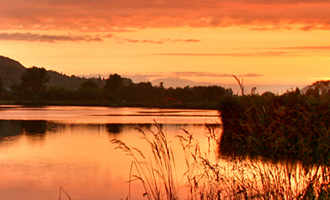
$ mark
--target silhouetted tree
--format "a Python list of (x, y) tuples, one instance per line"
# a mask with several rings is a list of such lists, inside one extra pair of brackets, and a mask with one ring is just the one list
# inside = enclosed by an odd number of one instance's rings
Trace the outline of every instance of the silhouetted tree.
[(117, 100), (119, 100), (121, 95), (120, 96), (120, 91), (122, 90), (124, 86), (123, 84), (123, 80), (121, 76), (117, 74), (111, 74), (107, 80), (106, 81), (106, 85), (105, 83), (104, 89), (107, 94), (108, 99)]
[(135, 95), (138, 96), (140, 101), (147, 101), (149, 100), (154, 101), (156, 100), (155, 95), (157, 94), (155, 89), (150, 82), (141, 82), (137, 84), (136, 85), (136, 90)]
[(91, 80), (87, 80), (81, 84), (80, 87), (82, 89), (99, 89), (99, 87), (97, 83), (95, 81)]
[(49, 87), (45, 95), (45, 99), (53, 101), (59, 100), (61, 101), (66, 100), (70, 101), (72, 100), (76, 100), (76, 98), (74, 92), (74, 91), (61, 87)]
[(162, 82), (160, 82), (159, 85), (158, 89), (157, 87), (158, 91), (158, 101), (163, 107), (165, 100), (165, 92), (164, 83)]
[(25, 95), (23, 96), (27, 97), (27, 95), (30, 95), (35, 96), (40, 94), (43, 89), (44, 91), (45, 87), (45, 83), (49, 81), (50, 78), (49, 77), (46, 70), (43, 68), (39, 68), (34, 66), (32, 67), (27, 69), (26, 72), (23, 73), (21, 77), (21, 82), (19, 86), (19, 88)]
[[(187, 86), (183, 88), (165, 88), (162, 82), (157, 86), (153, 86), (151, 82), (141, 82), (136, 84), (130, 79), (124, 78), (117, 74), (113, 74), (109, 75), (108, 79), (94, 78), (83, 78), (84, 83), (81, 83), (79, 88), (75, 85), (74, 89), (68, 89), (61, 86), (49, 86), (46, 90), (46, 84), (50, 79), (45, 68), (31, 67), (22, 74), (20, 85), (14, 84), (11, 87), (11, 91), (5, 91), (4, 99), (13, 100), (29, 100), (56, 101), (67, 101), (71, 104), (77, 102), (82, 103), (103, 104), (116, 105), (120, 106), (124, 105), (133, 106), (150, 106), (159, 107), (163, 106), (181, 108), (215, 108), (217, 103), (224, 97), (233, 95), (233, 91), (219, 86), (199, 86), (191, 87)], [(3, 85), (0, 77), (0, 98), (3, 90)], [(69, 85), (69, 82), (61, 81), (65, 85)], [(105, 100), (111, 100), (107, 103)], [(78, 78), (74, 76), (70, 78)]]
[(110, 91), (115, 93), (118, 92), (118, 91), (122, 86), (123, 85), (121, 76), (117, 74), (111, 74), (107, 80), (106, 81), (105, 87), (104, 85), (105, 90)]
[(98, 101), (102, 100), (102, 95), (99, 88), (98, 84), (95, 81), (91, 80), (87, 80), (81, 84), (80, 88), (77, 92), (78, 101), (79, 100), (89, 100)]

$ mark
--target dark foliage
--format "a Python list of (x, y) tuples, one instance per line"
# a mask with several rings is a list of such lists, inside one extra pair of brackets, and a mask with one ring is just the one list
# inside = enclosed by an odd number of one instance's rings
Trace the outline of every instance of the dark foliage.
[(21, 82), (18, 87), (18, 88), (23, 96), (24, 99), (33, 99), (38, 98), (41, 93), (45, 91), (45, 83), (49, 81), (49, 77), (46, 70), (44, 68), (32, 67), (31, 67), (24, 72), (21, 77)]
[(51, 104), (74, 105), (90, 105), (113, 106), (128, 106), (151, 107), (178, 108), (193, 108), (216, 109), (217, 105), (221, 98), (227, 95), (232, 95), (232, 90), (217, 86), (201, 86), (197, 87), (173, 88), (166, 89), (162, 85), (154, 86), (149, 82), (133, 83), (130, 79), (124, 78), (117, 74), (111, 74), (108, 79), (94, 78), (86, 79), (79, 86), (74, 89), (68, 89), (67, 87), (53, 86), (46, 86), (49, 79), (47, 71), (43, 68), (32, 67), (22, 74), (21, 83), (12, 85), (11, 90), (6, 97), (6, 100), (14, 100), (21, 104), (32, 104), (47, 105)]
[(3, 82), (1, 76), (0, 79), (0, 99), (2, 99), (5, 94), (5, 91)]
[(149, 82), (133, 83), (131, 79), (125, 78), (117, 74), (112, 74), (106, 79), (100, 77), (96, 78), (89, 78), (70, 76), (51, 70), (47, 71), (43, 68), (34, 67), (27, 69), (18, 62), (6, 57), (0, 56), (0, 74), (6, 91), (0, 92), (2, 103), (30, 104), (45, 105), (55, 104), (66, 105), (88, 105), (111, 106), (128, 106), (151, 107), (176, 108), (193, 108), (216, 109), (219, 101), (224, 95), (232, 95), (232, 90), (217, 86), (208, 86), (177, 88), (164, 88), (162, 83), (158, 86), (154, 86)]
[(106, 83), (104, 87), (104, 91), (107, 99), (110, 100), (120, 100), (122, 95), (122, 90), (123, 92), (124, 86), (123, 81), (121, 76), (117, 74), (111, 74), (107, 80), (106, 79)]
[(260, 157), (276, 161), (285, 160), (289, 160), (302, 162), (306, 166), (313, 164), (330, 164), (330, 134), (329, 130), (330, 122), (330, 95), (303, 95), (298, 91), (286, 93), (280, 96), (268, 95), (228, 96), (221, 100), (219, 110), (220, 111), (223, 125), (223, 134), (220, 146), (220, 153), (224, 155), (235, 156), (241, 156)]
[(97, 83), (95, 81), (91, 80), (87, 80), (81, 84), (80, 89), (86, 90), (87, 89), (99, 89), (99, 87)]

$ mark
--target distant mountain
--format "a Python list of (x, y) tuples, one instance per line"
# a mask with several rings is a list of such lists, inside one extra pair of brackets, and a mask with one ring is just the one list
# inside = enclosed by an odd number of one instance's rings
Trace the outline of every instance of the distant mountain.
[(21, 75), (25, 72), (26, 68), (17, 61), (11, 59), (3, 56), (0, 56), (0, 76), (2, 79), (5, 88), (10, 88), (11, 85), (15, 83), (19, 84)]
[[(0, 57), (0, 76), (2, 79), (5, 88), (10, 88), (14, 83), (19, 84), (21, 80), (20, 79), (22, 75), (26, 70), (28, 68), (26, 68), (20, 63), (19, 62), (7, 57), (1, 56)], [(57, 72), (51, 70), (47, 72), (50, 77), (50, 81), (45, 85), (50, 86), (54, 86), (63, 87), (69, 89), (73, 89), (79, 87), (81, 83), (85, 81), (86, 79), (78, 77), (72, 76), (70, 77), (66, 75), (61, 74)]]
[[(4, 84), (5, 89), (6, 88), (10, 88), (14, 83), (19, 84), (21, 80), (20, 79), (22, 75), (26, 70), (27, 68), (25, 67), (20, 63), (19, 62), (7, 57), (1, 56), (0, 57), (0, 76)], [(49, 87), (62, 87), (68, 89), (73, 89), (78, 88), (81, 84), (82, 83), (87, 80), (87, 78), (83, 78), (72, 75), (73, 76), (68, 76), (64, 74), (62, 74), (52, 70), (47, 70), (48, 74), (50, 77), (50, 81), (45, 84)], [(106, 81), (105, 79), (97, 78), (90, 78), (88, 79), (93, 79), (100, 87), (104, 86)], [(126, 85), (133, 83), (131, 79), (125, 78), (123, 78), (123, 84)]]
[[(20, 81), (21, 76), (26, 70), (27, 68), (25, 67), (20, 63), (19, 62), (7, 57), (1, 56), (0, 57), (0, 76), (2, 79), (5, 88), (10, 88), (14, 83), (19, 84), (21, 80)], [(78, 77), (72, 76), (70, 77), (66, 75), (61, 74), (55, 71), (51, 70), (47, 72), (50, 77), (50, 81), (45, 85), (49, 86), (53, 86), (62, 87), (69, 89), (73, 89), (79, 87), (81, 83), (85, 81), (86, 79)]]
[(316, 82), (311, 85), (309, 85), (300, 90), (300, 92), (303, 94), (307, 94), (305, 93), (312, 91), (316, 91), (318, 94), (323, 95), (321, 94), (326, 94), (330, 92), (330, 81), (318, 81)]
[[(241, 90), (238, 84), (225, 84), (206, 82), (195, 82), (187, 79), (177, 78), (160, 78), (152, 81), (153, 85), (159, 85), (161, 81), (162, 82), (163, 82), (165, 88), (173, 87), (174, 88), (179, 87), (183, 87), (181, 88), (188, 86), (192, 87), (197, 86), (207, 86), (214, 85), (221, 86), (225, 88), (230, 88), (233, 90), (234, 94), (240, 94)], [(298, 86), (298, 88), (302, 88), (306, 85), (286, 85), (276, 84), (266, 85), (257, 84), (253, 85), (244, 85), (246, 95), (251, 93), (252, 88), (256, 88), (256, 92), (259, 94), (263, 94), (265, 92), (271, 92), (277, 94), (282, 94), (288, 91), (290, 91), (295, 90)]]
[[(69, 89), (74, 89), (78, 88), (81, 84), (82, 83), (87, 80), (87, 79), (74, 76), (69, 76), (62, 74), (59, 73), (55, 71), (50, 70), (49, 69), (48, 74), (50, 77), (49, 83), (48, 81), (46, 84), (48, 86), (57, 87), (61, 87)], [(101, 84), (100, 82), (99, 84)]]

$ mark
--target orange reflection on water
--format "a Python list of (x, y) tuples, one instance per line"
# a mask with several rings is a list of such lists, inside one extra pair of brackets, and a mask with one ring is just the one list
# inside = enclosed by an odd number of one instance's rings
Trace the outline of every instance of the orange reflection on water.
[[(35, 132), (26, 127), (30, 126), (27, 121), (22, 121), (22, 125), (16, 121), (6, 121), (8, 127), (12, 124), (22, 127), (20, 134), (3, 138), (0, 143), (0, 199), (22, 200), (39, 199), (53, 199), (58, 197), (59, 193), (59, 188), (62, 186), (72, 199), (95, 199), (120, 199), (125, 198), (128, 194), (128, 184), (131, 159), (122, 152), (118, 150), (114, 150), (115, 146), (110, 144), (111, 140), (116, 138), (122, 140), (130, 146), (135, 147), (145, 152), (150, 152), (149, 147), (145, 141), (141, 140), (141, 135), (135, 128), (142, 128), (147, 134), (150, 130), (157, 131), (153, 125), (143, 124), (63, 124), (45, 121), (39, 122), (36, 125), (46, 127)], [(205, 125), (187, 125), (162, 125), (163, 130), (168, 136), (175, 155), (177, 158), (178, 181), (181, 182), (181, 175), (184, 171), (182, 157), (184, 157), (181, 146), (178, 145), (178, 141), (175, 135), (182, 133), (181, 128), (187, 129), (202, 138), (205, 132)], [(141, 185), (137, 182), (133, 184), (132, 193), (137, 199), (141, 199), (144, 192)]]

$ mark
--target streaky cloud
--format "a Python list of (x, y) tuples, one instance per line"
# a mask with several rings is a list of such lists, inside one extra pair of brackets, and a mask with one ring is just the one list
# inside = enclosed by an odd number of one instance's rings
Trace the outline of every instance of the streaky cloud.
[(282, 52), (262, 52), (244, 53), (158, 53), (150, 54), (148, 55), (163, 56), (210, 56), (229, 57), (267, 57), (288, 56), (296, 56), (296, 55), (281, 51)]
[(163, 42), (162, 41), (158, 41), (146, 40), (141, 41), (144, 43), (150, 43), (159, 44), (163, 44)]
[(124, 38), (117, 36), (113, 34), (108, 34), (103, 36), (104, 38), (116, 40), (115, 41), (120, 44), (127, 43), (142, 43), (159, 44), (163, 44), (171, 42), (174, 42), (193, 43), (201, 42), (201, 40), (195, 39), (169, 39), (171, 38), (155, 40), (145, 39), (140, 39)]
[(295, 46), (293, 47), (286, 47), (272, 48), (275, 49), (291, 50), (330, 50), (330, 46)]
[[(186, 77), (191, 76), (208, 77), (233, 77), (233, 75), (231, 74), (212, 73), (208, 72), (191, 72), (187, 71), (189, 72), (171, 72), (177, 76), (181, 76)], [(235, 75), (238, 77), (260, 77), (264, 75), (249, 73), (247, 74)]]
[(329, 17), (329, 6), (330, 4), (328, 0), (288, 0), (284, 1), (274, 0), (254, 0), (250, 1), (242, 0), (224, 1), (226, 0), (196, 0), (190, 1), (184, 0), (176, 1), (170, 0), (166, 1), (160, 0), (118, 0), (114, 1), (104, 0), (70, 0), (66, 1), (60, 0), (48, 0), (50, 1), (38, 0), (29, 1), (23, 0), (15, 0), (14, 7), (11, 1), (4, 1), (0, 6), (0, 18), (2, 22), (0, 29), (4, 30), (15, 29), (14, 27), (19, 27), (25, 30), (68, 30), (122, 32), (128, 32), (138, 30), (142, 28), (193, 27), (221, 27), (238, 26), (255, 30), (280, 29), (287, 28), (307, 31), (320, 29), (325, 30), (330, 30)]
[(200, 40), (194, 39), (167, 39), (168, 41), (179, 42), (202, 42)]
[[(168, 77), (166, 78), (173, 77), (171, 78), (186, 77), (228, 77), (233, 78), (233, 74), (221, 73), (204, 72), (192, 71), (175, 71), (173, 72), (167, 72), (169, 73), (161, 72), (146, 73), (126, 74), (122, 75), (128, 77), (129, 77), (149, 79), (158, 78), (163, 78)], [(248, 73), (246, 74), (241, 74), (235, 75), (235, 76), (243, 78), (246, 77), (261, 77), (265, 75), (253, 73)]]
[[(330, 50), (330, 46), (284, 46), (280, 47), (264, 47), (246, 48), (236, 48), (234, 49), (241, 50), (247, 49), (258, 50), (307, 50), (305, 51), (312, 50), (321, 50), (319, 51), (326, 50)], [(293, 51), (286, 51), (287, 54), (291, 56), (298, 56), (291, 53), (289, 53)], [(283, 57), (285, 53), (283, 51)]]
[(64, 41), (76, 42), (83, 41), (87, 42), (104, 41), (99, 36), (95, 36), (77, 35), (56, 35), (38, 34), (27, 32), (29, 33), (9, 33), (3, 32), (5, 33), (0, 33), (0, 40), (4, 40), (21, 41), (40, 42), (51, 42), (49, 43)]

